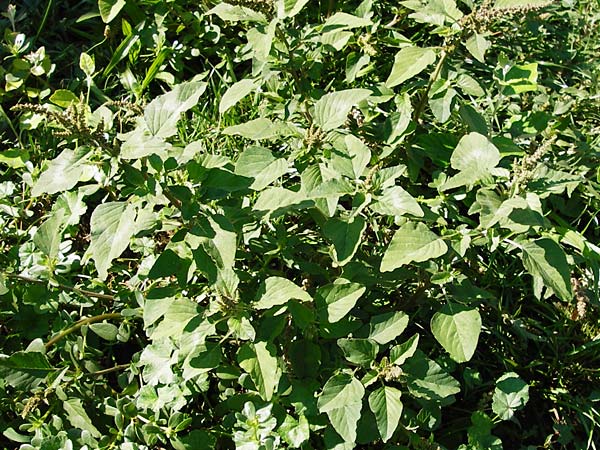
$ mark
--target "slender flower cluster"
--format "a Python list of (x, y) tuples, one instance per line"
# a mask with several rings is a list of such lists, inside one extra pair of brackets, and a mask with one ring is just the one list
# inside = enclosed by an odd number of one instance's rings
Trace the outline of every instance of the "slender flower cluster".
[(571, 320), (578, 321), (584, 319), (586, 315), (587, 311), (587, 307), (589, 303), (589, 298), (586, 293), (586, 280), (572, 277), (571, 282), (572, 289), (574, 293), (576, 302), (575, 307), (571, 315)]
[(486, 0), (481, 7), (476, 9), (471, 13), (461, 18), (460, 23), (462, 29), (478, 32), (485, 31), (491, 23), (500, 19), (505, 19), (514, 16), (521, 16), (525, 14), (545, 8), (552, 3), (551, 1), (538, 4), (527, 4), (515, 6), (503, 7), (493, 7), (491, 1)]
[(273, 0), (229, 0), (226, 2), (235, 5), (242, 6), (253, 10), (262, 13), (266, 17), (270, 19), (275, 15), (275, 6)]
[(545, 141), (536, 149), (534, 153), (527, 155), (521, 160), (521, 164), (514, 169), (511, 185), (517, 186), (517, 187), (527, 183), (527, 181), (531, 179), (538, 163), (549, 150), (556, 139), (556, 135), (553, 135)]

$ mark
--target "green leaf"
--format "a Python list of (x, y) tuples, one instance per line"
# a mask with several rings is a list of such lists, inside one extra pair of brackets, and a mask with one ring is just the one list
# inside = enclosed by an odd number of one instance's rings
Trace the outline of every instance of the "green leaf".
[(288, 414), (278, 429), (278, 432), (286, 443), (290, 445), (293, 448), (300, 448), (302, 444), (308, 440), (310, 436), (310, 432), (309, 423), (304, 414), (300, 414), (298, 421)]
[(417, 333), (403, 343), (399, 345), (395, 346), (390, 349), (390, 363), (400, 366), (409, 358), (413, 356), (418, 346), (419, 340), (419, 334)]
[(61, 107), (65, 108), (69, 107), (73, 103), (78, 103), (79, 101), (78, 97), (72, 92), (68, 90), (64, 89), (57, 89), (52, 95), (49, 99), (51, 102)]
[(281, 375), (281, 371), (278, 366), (277, 358), (273, 354), (274, 352), (272, 346), (264, 342), (246, 344), (239, 349), (237, 357), (238, 362), (241, 368), (249, 374), (263, 400), (270, 401), (277, 387)]
[(570, 269), (565, 254), (560, 245), (551, 239), (547, 238), (543, 238), (533, 241), (527, 241), (522, 244), (522, 252), (521, 256), (525, 269), (534, 277), (541, 278), (547, 287), (551, 288), (560, 299), (566, 302), (570, 301), (573, 296), (570, 280)]
[(368, 19), (363, 18), (352, 15), (347, 13), (341, 12), (337, 12), (327, 19), (323, 26), (323, 31), (339, 30), (350, 29), (361, 27), (366, 27), (372, 25), (372, 22)]
[(537, 90), (538, 66), (537, 62), (528, 64), (520, 65), (514, 65), (507, 71), (502, 66), (500, 76), (500, 83), (503, 87), (502, 93), (506, 95), (517, 95), (526, 92)]
[(503, 420), (509, 420), (513, 417), (515, 412), (525, 406), (529, 399), (529, 385), (524, 381), (515, 372), (509, 372), (500, 377), (497, 381), (493, 396), (492, 407), (493, 412), (499, 416)]
[(200, 82), (187, 82), (176, 85), (171, 91), (156, 98), (145, 107), (144, 114), (144, 119), (148, 129), (152, 135), (160, 138), (166, 138), (172, 136), (177, 133), (176, 125), (180, 117), (180, 114), (188, 110), (197, 104), (201, 95), (203, 94), (206, 88), (206, 83)]
[(50, 372), (54, 371), (44, 354), (40, 352), (36, 352), (18, 351), (9, 356), (4, 355), (0, 355), (0, 379), (4, 380), (6, 384), (17, 389), (30, 389), (39, 386)]
[(102, 338), (108, 341), (116, 341), (119, 331), (118, 327), (114, 324), (103, 322), (105, 323), (94, 323), (89, 325), (89, 328), (96, 334)]
[(376, 197), (377, 201), (370, 204), (369, 207), (372, 211), (382, 215), (402, 216), (406, 214), (410, 214), (417, 217), (423, 217), (424, 213), (420, 206), (413, 196), (408, 193), (401, 186), (393, 186), (384, 190), (381, 196)]
[(447, 180), (439, 189), (446, 190), (462, 186), (470, 186), (479, 181), (483, 178), (490, 175), (491, 171), (497, 166), (501, 158), (500, 152), (487, 137), (475, 132), (471, 132), (461, 138), (457, 146), (453, 152), (450, 161), (453, 168), (461, 172)]
[(325, 310), (328, 322), (333, 323), (337, 322), (347, 315), (367, 289), (358, 283), (341, 283), (339, 284), (331, 284), (320, 287), (317, 291), (315, 298), (321, 310)]
[(233, 5), (224, 2), (218, 4), (205, 14), (216, 14), (221, 20), (234, 22), (243, 21), (264, 23), (268, 22), (263, 14), (252, 9), (243, 6)]
[(485, 53), (489, 48), (492, 44), (481, 34), (477, 33), (473, 33), (467, 40), (465, 43), (467, 49), (475, 59), (482, 63), (485, 63)]
[(88, 431), (92, 437), (97, 438), (101, 437), (101, 434), (95, 426), (93, 425), (91, 420), (84, 408), (80, 399), (76, 398), (72, 398), (63, 402), (63, 407), (67, 413), (67, 417), (72, 426), (81, 430)]
[(91, 241), (88, 249), (84, 256), (84, 261), (94, 259), (100, 280), (105, 280), (107, 276), (112, 260), (118, 257), (128, 247), (130, 239), (133, 235), (135, 231), (135, 222), (136, 210), (134, 206), (125, 202), (107, 202), (98, 206), (92, 214), (90, 222), (91, 232)]
[(379, 432), (384, 443), (388, 441), (392, 436), (398, 425), (402, 413), (403, 405), (401, 401), (401, 391), (393, 387), (383, 386), (374, 391), (369, 395), (368, 402), (371, 410), (375, 415)]
[(394, 87), (415, 76), (421, 72), (429, 65), (435, 62), (436, 56), (435, 52), (430, 48), (422, 48), (415, 46), (403, 47), (395, 56), (393, 66), (389, 76), (385, 83), (388, 88)]
[(229, 87), (222, 97), (219, 104), (219, 113), (222, 114), (232, 107), (258, 87), (257, 83), (253, 80), (249, 79), (242, 79)]
[(229, 126), (223, 130), (223, 134), (228, 135), (238, 135), (251, 140), (268, 140), (283, 136), (290, 136), (299, 135), (299, 131), (292, 124), (281, 122), (274, 122), (267, 118), (259, 118), (237, 125)]
[(235, 173), (242, 176), (255, 179), (249, 187), (254, 190), (261, 190), (285, 174), (288, 169), (288, 164), (286, 160), (282, 158), (275, 158), (269, 149), (263, 147), (251, 146), (242, 152), (237, 161), (235, 167)]
[(302, 192), (296, 192), (280, 187), (271, 187), (262, 191), (253, 207), (253, 210), (262, 213), (270, 213), (272, 217), (282, 214), (292, 209), (302, 209), (312, 206), (313, 202), (308, 199)]
[(426, 357), (421, 351), (417, 350), (414, 356), (406, 360), (402, 368), (407, 377), (407, 385), (411, 393), (416, 397), (425, 398), (431, 400), (439, 400), (450, 396), (460, 392), (460, 383), (443, 370), (442, 367), (434, 361)]
[(363, 217), (358, 216), (351, 220), (345, 220), (333, 218), (328, 220), (323, 226), (323, 235), (334, 244), (334, 261), (337, 266), (343, 266), (350, 261), (356, 252), (362, 240), (363, 234), (366, 228), (366, 222)]
[(369, 338), (374, 340), (380, 344), (386, 344), (392, 341), (404, 331), (408, 325), (409, 319), (408, 315), (400, 311), (395, 311), (373, 316), (369, 325)]
[(342, 350), (346, 359), (352, 363), (366, 367), (369, 367), (374, 361), (377, 355), (379, 348), (378, 344), (374, 340), (368, 339), (348, 338), (337, 339), (337, 344)]
[(450, 355), (453, 360), (459, 363), (469, 361), (473, 355), (477, 346), (479, 336), (482, 324), (481, 317), (477, 309), (471, 309), (455, 304), (446, 304), (440, 312), (435, 313), (431, 320), (431, 329), (433, 334), (436, 339)]
[(258, 301), (252, 305), (256, 309), (267, 309), (276, 306), (282, 305), (293, 299), (297, 299), (303, 301), (311, 302), (312, 298), (307, 292), (289, 280), (281, 277), (268, 277), (263, 283), (259, 291), (259, 296)]
[(79, 68), (85, 73), (87, 77), (92, 77), (95, 71), (95, 63), (94, 58), (85, 52), (80, 53)]
[(324, 131), (329, 131), (339, 127), (346, 121), (348, 114), (353, 106), (368, 98), (371, 94), (371, 91), (366, 89), (348, 89), (327, 94), (322, 97), (316, 102), (314, 112), (314, 123)]
[(338, 434), (347, 442), (355, 443), (357, 435), (357, 425), (359, 420), (362, 407), (362, 399), (364, 395), (364, 388), (361, 382), (348, 373), (340, 373), (333, 376), (327, 381), (319, 398), (317, 404), (319, 411), (327, 414), (331, 423)]
[(126, 0), (98, 0), (98, 5), (101, 17), (104, 23), (110, 23), (119, 13), (126, 3)]
[(53, 211), (49, 218), (40, 226), (33, 237), (33, 241), (38, 248), (50, 259), (54, 259), (58, 256), (59, 246), (62, 241), (63, 232), (66, 226), (67, 217), (65, 209), (58, 209), (57, 211)]
[(418, 222), (406, 222), (395, 234), (390, 244), (383, 257), (380, 269), (382, 272), (391, 271), (403, 265), (415, 262), (421, 262), (436, 258), (445, 254), (448, 248), (445, 242), (429, 229), (425, 224)]
[(167, 385), (174, 381), (175, 375), (171, 367), (176, 361), (176, 354), (173, 354), (173, 345), (168, 339), (164, 339), (146, 346), (140, 356), (139, 365), (143, 367), (142, 377), (149, 385), (154, 386), (160, 383)]
[[(74, 151), (69, 149), (64, 150), (58, 157), (50, 162), (47, 169), (41, 174), (31, 190), (31, 195), (34, 197), (44, 194), (53, 194), (71, 189), (80, 181), (85, 178), (88, 160), (91, 155), (91, 151), (89, 147), (81, 146)], [(91, 178), (91, 172), (89, 178)]]

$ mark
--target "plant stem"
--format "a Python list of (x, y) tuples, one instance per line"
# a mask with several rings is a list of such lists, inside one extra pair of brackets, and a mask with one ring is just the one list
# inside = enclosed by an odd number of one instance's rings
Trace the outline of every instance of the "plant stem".
[(100, 376), (117, 371), (128, 368), (130, 364), (119, 364), (109, 368), (85, 374), (87, 376), (91, 376), (95, 377), (96, 376)]
[(77, 322), (71, 327), (61, 332), (57, 335), (48, 341), (45, 345), (46, 351), (50, 348), (57, 342), (66, 336), (76, 331), (82, 327), (82, 326), (98, 322), (109, 319), (119, 319), (122, 317), (120, 313), (106, 313), (88, 318), (82, 319)]
[(442, 50), (440, 58), (431, 76), (428, 84), (420, 99), (419, 103), (415, 111), (414, 117), (414, 121), (418, 126), (419, 124), (420, 117), (423, 111), (428, 98), (428, 95), (431, 89), (433, 84), (438, 78), (441, 72), (444, 63), (450, 51), (445, 48)]
[[(108, 294), (104, 294), (78, 288), (58, 283), (56, 287), (62, 290), (67, 291), (74, 292), (87, 297), (95, 298), (103, 300), (113, 301), (115, 300), (115, 296)], [(47, 284), (47, 281), (33, 278), (27, 276), (15, 274), (5, 274), (7, 278), (11, 278), (20, 280), (29, 283), (43, 284)]]

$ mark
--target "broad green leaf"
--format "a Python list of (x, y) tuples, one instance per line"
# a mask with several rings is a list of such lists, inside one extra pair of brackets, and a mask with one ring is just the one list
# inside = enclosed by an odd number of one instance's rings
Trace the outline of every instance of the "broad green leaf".
[(223, 130), (223, 134), (230, 135), (238, 135), (251, 140), (269, 140), (281, 136), (291, 136), (299, 134), (298, 130), (292, 125), (284, 122), (274, 122), (267, 118), (259, 118), (237, 125), (229, 126)]
[(91, 330), (96, 334), (102, 338), (108, 341), (115, 341), (119, 332), (118, 327), (113, 324), (105, 322), (95, 323), (89, 325), (90, 330)]
[(493, 412), (499, 416), (503, 420), (509, 420), (513, 417), (515, 412), (525, 406), (529, 399), (529, 385), (524, 381), (515, 372), (509, 372), (500, 377), (497, 381), (493, 396), (492, 407)]
[(242, 79), (229, 87), (222, 97), (219, 104), (219, 113), (222, 114), (232, 107), (249, 94), (256, 89), (258, 85), (254, 80), (248, 79)]
[(119, 13), (126, 3), (126, 0), (98, 0), (98, 5), (101, 17), (104, 23), (110, 23)]
[(425, 224), (418, 222), (406, 222), (395, 234), (390, 244), (383, 257), (380, 269), (382, 272), (391, 271), (403, 265), (415, 262), (421, 262), (436, 258), (445, 254), (448, 248), (445, 242), (429, 229)]
[(436, 339), (450, 355), (453, 360), (459, 363), (469, 361), (473, 355), (477, 346), (479, 336), (482, 324), (481, 317), (477, 309), (471, 309), (455, 304), (447, 304), (442, 310), (434, 314), (431, 320), (431, 329), (433, 334)]
[(403, 95), (396, 97), (397, 110), (391, 113), (386, 119), (383, 130), (385, 140), (388, 145), (393, 145), (401, 141), (411, 122), (413, 109), (410, 97), (408, 93), (404, 93)]
[(394, 63), (391, 72), (385, 83), (388, 88), (394, 87), (417, 75), (421, 72), (429, 65), (435, 62), (436, 56), (435, 52), (430, 48), (422, 48), (415, 46), (403, 47), (395, 56)]
[(520, 65), (513, 65), (507, 72), (502, 66), (500, 69), (499, 79), (500, 83), (503, 87), (502, 93), (506, 95), (517, 95), (526, 92), (537, 90), (538, 66), (537, 62), (528, 64)]
[(155, 386), (160, 383), (165, 384), (169, 384), (174, 380), (175, 376), (171, 367), (177, 360), (177, 355), (173, 353), (173, 346), (169, 339), (163, 339), (146, 346), (142, 352), (138, 364), (143, 367), (142, 375), (144, 380), (151, 386)]
[(79, 101), (78, 97), (72, 92), (68, 90), (64, 89), (58, 89), (50, 96), (49, 100), (53, 103), (61, 107), (65, 108), (69, 107), (73, 103), (78, 103)]
[(101, 434), (93, 424), (82, 404), (81, 400), (77, 398), (71, 398), (62, 403), (66, 413), (67, 413), (67, 418), (73, 427), (89, 432), (94, 438), (100, 438)]
[(455, 0), (430, 0), (424, 3), (420, 1), (404, 0), (402, 4), (416, 12), (411, 14), (408, 17), (420, 23), (426, 23), (437, 26), (440, 30), (445, 30), (444, 23), (456, 24), (464, 14), (458, 9)]
[(542, 238), (532, 241), (527, 241), (522, 244), (522, 252), (521, 256), (525, 269), (535, 278), (541, 278), (546, 286), (552, 289), (557, 296), (562, 300), (566, 302), (570, 301), (573, 296), (570, 280), (570, 269), (564, 252), (560, 246), (550, 238)]
[(359, 179), (364, 174), (365, 170), (369, 163), (371, 158), (371, 152), (366, 144), (358, 138), (352, 135), (347, 135), (344, 139), (346, 145), (347, 153), (351, 160), (354, 178)]
[(302, 444), (308, 440), (310, 436), (310, 432), (309, 423), (304, 414), (300, 414), (298, 420), (287, 414), (283, 422), (278, 428), (278, 432), (286, 443), (290, 445), (290, 448), (300, 448)]
[(374, 391), (370, 394), (368, 399), (369, 407), (376, 417), (377, 425), (379, 431), (383, 442), (387, 442), (392, 436), (398, 425), (402, 413), (403, 405), (401, 401), (401, 391), (393, 387), (383, 386)]
[(145, 107), (144, 114), (144, 119), (148, 129), (152, 135), (160, 138), (167, 138), (177, 133), (176, 125), (180, 117), (180, 114), (188, 110), (197, 104), (200, 97), (206, 89), (206, 83), (200, 82), (187, 82), (176, 85), (171, 91), (156, 98)]
[(308, 302), (312, 302), (312, 297), (304, 290), (289, 280), (281, 277), (268, 277), (263, 283), (259, 292), (259, 297), (257, 302), (252, 305), (256, 309), (267, 309), (276, 306), (282, 305), (286, 303), (291, 299), (295, 299)]
[(395, 311), (373, 316), (369, 324), (369, 338), (380, 344), (386, 344), (392, 341), (402, 333), (407, 327), (409, 320), (408, 315), (400, 311)]
[(369, 367), (374, 361), (377, 355), (379, 348), (378, 343), (370, 339), (348, 338), (337, 339), (337, 344), (342, 350), (346, 359), (352, 363), (366, 367)]
[[(453, 100), (457, 93), (453, 88), (447, 86), (447, 81), (441, 79), (434, 83), (428, 102), (435, 119), (440, 123), (445, 123), (450, 118), (452, 111), (452, 106)], [(443, 88), (439, 90), (434, 90), (436, 87), (436, 83), (444, 84)]]
[(409, 358), (413, 356), (418, 346), (419, 338), (419, 334), (417, 333), (403, 343), (399, 345), (395, 346), (390, 349), (390, 363), (400, 366)]
[(325, 310), (328, 322), (333, 323), (337, 322), (347, 315), (367, 289), (357, 283), (341, 283), (339, 284), (331, 284), (320, 287), (316, 293), (316, 299), (320, 309)]
[(277, 387), (281, 375), (281, 371), (278, 366), (277, 358), (273, 354), (272, 346), (264, 342), (246, 344), (239, 349), (237, 357), (238, 362), (241, 368), (249, 374), (263, 400), (270, 401)]
[(48, 163), (48, 167), (40, 176), (34, 185), (30, 194), (34, 197), (44, 194), (53, 194), (71, 189), (83, 178), (86, 172), (88, 159), (91, 155), (91, 149), (87, 147), (83, 146), (74, 151), (69, 149), (64, 150), (58, 157)]
[(292, 17), (298, 14), (302, 9), (310, 0), (277, 0), (276, 5), (278, 9), (278, 17), (283, 18)]
[(44, 353), (37, 352), (18, 351), (9, 356), (4, 355), (0, 355), (0, 376), (6, 384), (17, 389), (27, 389), (34, 388), (40, 385), (49, 373), (55, 370), (50, 365)]
[(327, 239), (333, 243), (334, 249), (334, 261), (337, 266), (343, 266), (352, 259), (362, 241), (362, 237), (367, 224), (363, 217), (358, 216), (351, 220), (345, 220), (333, 218), (328, 220), (323, 226), (323, 234)]
[(197, 345), (186, 357), (182, 365), (183, 371), (182, 376), (186, 381), (203, 374), (219, 366), (221, 362), (222, 353), (219, 345), (215, 343), (207, 343), (205, 344)]
[(460, 383), (443, 370), (441, 366), (434, 361), (426, 357), (421, 351), (417, 350), (414, 356), (410, 358), (403, 364), (402, 368), (407, 377), (407, 385), (411, 393), (416, 397), (424, 398), (432, 400), (439, 400), (450, 396), (460, 392)]
[(262, 191), (253, 207), (253, 210), (262, 213), (270, 213), (272, 217), (286, 212), (292, 209), (301, 209), (309, 207), (313, 205), (313, 202), (306, 197), (302, 192), (296, 192), (280, 187), (271, 187)]
[(351, 29), (361, 27), (366, 27), (372, 25), (372, 22), (368, 19), (363, 18), (352, 15), (347, 13), (342, 12), (338, 12), (333, 15), (327, 19), (323, 26), (324, 31), (338, 30)]
[(50, 216), (38, 229), (33, 237), (33, 241), (35, 244), (48, 258), (53, 259), (58, 256), (59, 246), (62, 241), (63, 232), (66, 226), (67, 217), (65, 209), (59, 209), (52, 212)]
[(318, 400), (317, 405), (319, 412), (327, 414), (331, 423), (338, 434), (347, 442), (355, 443), (357, 435), (357, 424), (360, 418), (362, 406), (362, 399), (364, 395), (364, 388), (361, 382), (348, 373), (338, 373), (330, 378), (326, 383)]
[(482, 63), (485, 63), (485, 52), (490, 48), (491, 44), (482, 34), (478, 33), (473, 33), (467, 40), (465, 43), (467, 49), (475, 59)]
[(471, 132), (461, 138), (457, 146), (453, 152), (450, 161), (453, 168), (461, 172), (447, 180), (439, 189), (446, 190), (462, 186), (470, 186), (487, 176), (490, 176), (491, 172), (498, 164), (501, 158), (500, 152), (487, 137), (475, 132)]
[(108, 202), (98, 205), (92, 214), (90, 222), (91, 232), (91, 241), (88, 249), (84, 256), (85, 261), (93, 258), (100, 279), (105, 280), (108, 274), (108, 270), (113, 259), (118, 257), (128, 247), (130, 239), (133, 235), (135, 231), (135, 224), (136, 208), (131, 204), (124, 202)]
[(229, 4), (225, 2), (221, 2), (205, 14), (216, 14), (221, 20), (234, 22), (243, 21), (265, 23), (268, 22), (263, 14), (252, 9), (242, 6)]
[(314, 123), (324, 131), (329, 131), (339, 127), (346, 121), (348, 114), (353, 106), (368, 98), (371, 94), (371, 91), (366, 89), (348, 89), (327, 94), (320, 98), (315, 105), (314, 114)]
[(282, 158), (275, 158), (272, 154), (270, 150), (263, 147), (252, 146), (242, 152), (237, 161), (235, 167), (235, 173), (242, 176), (255, 179), (249, 187), (254, 190), (261, 190), (285, 174), (288, 169), (288, 164), (286, 160)]
[(370, 203), (369, 208), (378, 214), (385, 215), (402, 216), (406, 214), (410, 214), (417, 217), (423, 217), (424, 213), (420, 206), (413, 196), (411, 195), (400, 186), (393, 186), (384, 190), (381, 196), (376, 197), (376, 202)]
[[(172, 300), (166, 299), (168, 306), (163, 312), (164, 318), (152, 331), (148, 333), (153, 340), (158, 340), (170, 337), (174, 339), (179, 340), (184, 332), (189, 322), (202, 316), (201, 309), (197, 303), (187, 298), (177, 298)], [(155, 310), (155, 314), (162, 311)]]
[(136, 159), (153, 155), (157, 155), (162, 159), (166, 159), (167, 152), (171, 149), (172, 144), (165, 142), (164, 138), (152, 135), (143, 123), (142, 124), (130, 132), (118, 135), (118, 138), (124, 142), (121, 145), (119, 156), (123, 159), (129, 160)]

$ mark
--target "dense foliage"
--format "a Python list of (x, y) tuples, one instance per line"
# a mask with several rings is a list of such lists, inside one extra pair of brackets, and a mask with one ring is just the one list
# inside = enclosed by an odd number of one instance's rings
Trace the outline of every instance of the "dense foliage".
[(600, 440), (600, 169), (600, 7), (597, 1), (489, 0), (322, 1), (294, 0), (179, 1), (169, 0), (21, 1), (3, 11), (0, 77), (0, 431), (0, 446), (9, 449), (354, 449), (596, 449)]

